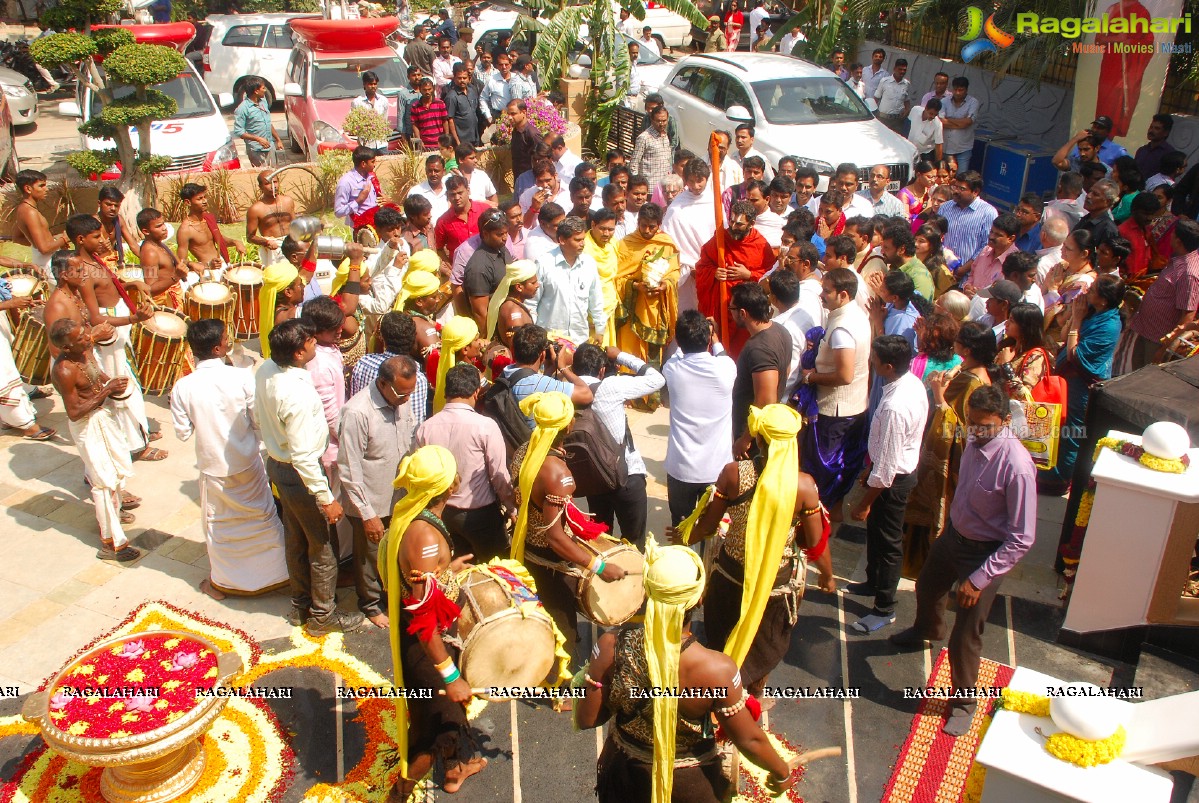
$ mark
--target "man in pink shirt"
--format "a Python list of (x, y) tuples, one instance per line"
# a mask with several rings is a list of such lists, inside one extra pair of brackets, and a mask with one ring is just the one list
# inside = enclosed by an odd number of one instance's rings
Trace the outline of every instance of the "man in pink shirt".
[(982, 249), (965, 278), (963, 289), (971, 296), (979, 289), (990, 287), (996, 281), (1003, 278), (1002, 265), (1007, 256), (1017, 251), (1015, 243), (1020, 231), (1020, 221), (1014, 214), (1005, 213), (1000, 215), (993, 221), (988, 238), (988, 245)]
[(459, 363), (449, 370), (445, 378), (446, 405), (421, 425), (416, 434), (416, 446), (441, 445), (454, 454), (460, 481), (457, 489), (450, 497), (444, 510), (443, 520), (453, 540), (455, 554), (473, 554), (473, 563), (482, 564), (497, 556), (507, 555), (509, 547), (506, 530), (507, 519), (515, 519), (518, 511), (507, 465), (506, 446), (498, 424), (475, 410), (481, 388), (480, 372), (470, 363)]

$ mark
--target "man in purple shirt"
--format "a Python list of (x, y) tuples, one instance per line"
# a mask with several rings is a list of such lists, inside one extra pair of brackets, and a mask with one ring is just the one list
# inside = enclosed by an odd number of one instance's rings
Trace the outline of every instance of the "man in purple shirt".
[(976, 389), (968, 398), (968, 443), (961, 461), (956, 492), (951, 506), (949, 527), (935, 542), (916, 582), (917, 609), (914, 626), (892, 637), (890, 642), (902, 648), (923, 648), (931, 641), (945, 638), (945, 612), (949, 594), (956, 582), (958, 607), (948, 645), (954, 696), (944, 732), (956, 737), (968, 731), (975, 709), (974, 693), (980, 664), (983, 627), (1002, 580), (1034, 543), (1037, 517), (1035, 466), (1027, 450), (1009, 428), (1010, 418), (1007, 395), (996, 385)]

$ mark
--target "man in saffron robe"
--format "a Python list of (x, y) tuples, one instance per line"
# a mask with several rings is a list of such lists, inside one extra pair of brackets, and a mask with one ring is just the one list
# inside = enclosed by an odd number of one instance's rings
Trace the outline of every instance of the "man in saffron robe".
[[(617, 314), (619, 322), (618, 345), (620, 349), (660, 368), (664, 349), (673, 338), (678, 311), (679, 250), (672, 238), (660, 228), (663, 215), (662, 207), (647, 202), (638, 213), (638, 227), (621, 241), (617, 248), (618, 269), (616, 279), (616, 290), (620, 304)], [(667, 267), (655, 287), (646, 282), (646, 265), (665, 259)]]
[[(706, 316), (721, 320), (721, 300), (720, 283), (724, 282), (728, 292), (735, 285), (746, 281), (757, 282), (774, 266), (776, 255), (766, 238), (753, 228), (756, 218), (756, 211), (751, 203), (743, 200), (732, 203), (730, 220), (725, 241), (725, 265), (719, 265), (717, 253), (717, 240), (715, 236), (703, 246), (695, 271), (696, 288), (701, 312)], [(748, 337), (747, 331), (738, 328), (720, 333), (730, 354), (735, 360)]]

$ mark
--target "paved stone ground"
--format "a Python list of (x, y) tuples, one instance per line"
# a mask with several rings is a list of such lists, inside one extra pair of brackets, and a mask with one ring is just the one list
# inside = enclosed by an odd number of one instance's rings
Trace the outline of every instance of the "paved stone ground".
[[(268, 646), (286, 647), (288, 598), (282, 593), (216, 602), (197, 590), (209, 567), (199, 525), (193, 445), (175, 440), (164, 398), (148, 397), (150, 416), (165, 432), (158, 445), (171, 453), (160, 463), (137, 463), (130, 489), (145, 500), (129, 536), (150, 553), (133, 567), (120, 568), (96, 561), (97, 529), (74, 448), (61, 437), (52, 443), (31, 443), (5, 432), (0, 437), (0, 684), (26, 694), (96, 635), (112, 627), (143, 601), (163, 599), (243, 629)], [(846, 757), (812, 764), (801, 790), (807, 800), (877, 801), (910, 725), (917, 701), (903, 699), (899, 688), (920, 685), (929, 674), (933, 652), (897, 655), (885, 641), (887, 630), (868, 637), (850, 635), (847, 624), (868, 611), (863, 599), (808, 590), (791, 651), (770, 682), (780, 685), (860, 687), (862, 698), (849, 703), (829, 701), (782, 702), (770, 714), (773, 728), (806, 747), (841, 745)], [(1069, 680), (1087, 680), (1103, 685), (1143, 685), (1148, 698), (1195, 689), (1199, 661), (1149, 650), (1135, 667), (1071, 650), (1054, 643), (1062, 618), (1052, 561), (1065, 500), (1041, 498), (1037, 544), (1005, 584), (985, 637), (985, 656), (1002, 662), (1025, 665)], [(457, 797), (463, 800), (587, 800), (594, 780), (597, 734), (573, 732), (568, 718), (532, 704), (503, 703), (490, 706), (480, 724), (490, 735), (484, 746), (492, 767)], [(297, 779), (286, 799), (296, 801), (310, 784), (339, 776), (360, 757), (364, 736), (353, 722), (352, 704), (334, 705), (332, 678), (297, 672), (294, 678), (272, 675), (271, 683), (296, 683), (319, 697), (320, 705), (278, 709), (287, 728), (296, 733)], [(669, 412), (664, 408), (653, 414), (630, 412), (630, 421), (653, 478), (662, 478)], [(862, 578), (865, 548), (848, 528), (831, 545), (839, 582)], [(386, 674), (390, 662), (385, 634), (371, 630), (348, 638), (349, 650)], [(650, 529), (660, 535), (668, 520), (663, 483), (650, 479)], [(66, 432), (66, 420), (57, 398), (35, 402), (42, 422)], [(911, 620), (916, 602), (906, 581), (900, 591), (899, 626)], [(9, 774), (26, 744), (0, 748), (0, 776)], [(0, 700), (0, 714), (16, 713), (20, 699)], [(341, 590), (341, 605), (354, 608), (352, 590)], [(1199, 794), (1182, 789), (1177, 800), (1199, 801)], [(583, 632), (585, 650), (592, 633)]]

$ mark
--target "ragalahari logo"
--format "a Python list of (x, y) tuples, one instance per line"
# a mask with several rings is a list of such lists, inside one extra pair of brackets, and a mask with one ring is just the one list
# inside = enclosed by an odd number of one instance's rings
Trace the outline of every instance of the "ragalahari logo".
[(982, 9), (970, 5), (962, 13), (962, 24), (965, 30), (960, 39), (968, 42), (962, 47), (961, 54), (964, 62), (968, 63), (986, 53), (994, 53), (1013, 44), (1015, 37), (995, 25), (994, 14), (985, 17)]

